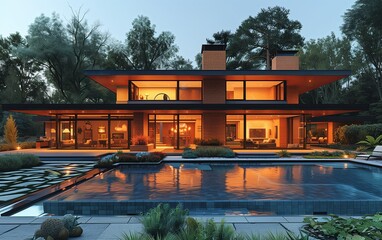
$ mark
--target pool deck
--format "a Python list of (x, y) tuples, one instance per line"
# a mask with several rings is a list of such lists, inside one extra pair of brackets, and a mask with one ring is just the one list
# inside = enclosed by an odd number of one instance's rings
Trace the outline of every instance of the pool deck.
[[(266, 235), (271, 232), (274, 233), (284, 233), (288, 230), (298, 235), (300, 227), (304, 225), (303, 220), (305, 216), (228, 216), (206, 215), (190, 215), (201, 221), (205, 221), (212, 218), (216, 223), (220, 223), (224, 219), (225, 224), (233, 227), (237, 233), (261, 235)], [(142, 232), (143, 228), (142, 224), (137, 216), (88, 216), (81, 216), (79, 221), (84, 231), (81, 237), (74, 238), (80, 240), (103, 240), (120, 239), (124, 233), (137, 233)], [(17, 240), (31, 238), (36, 230), (38, 229), (43, 221), (50, 217), (0, 217), (0, 239), (13, 240)]]

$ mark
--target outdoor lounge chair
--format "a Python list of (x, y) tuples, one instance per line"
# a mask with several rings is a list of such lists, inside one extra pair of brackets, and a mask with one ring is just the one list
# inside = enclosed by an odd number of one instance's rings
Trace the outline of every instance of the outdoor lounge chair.
[(377, 158), (382, 159), (382, 145), (379, 145), (375, 147), (372, 153), (373, 154), (367, 155), (357, 155), (356, 159), (357, 158), (359, 157), (362, 158), (366, 158), (366, 160), (369, 160), (371, 158)]

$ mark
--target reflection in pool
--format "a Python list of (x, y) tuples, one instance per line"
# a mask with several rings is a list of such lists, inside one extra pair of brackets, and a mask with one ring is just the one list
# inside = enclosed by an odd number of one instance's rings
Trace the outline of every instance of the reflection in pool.
[(127, 200), (196, 200), (200, 199), (211, 200), (332, 200), (347, 200), (380, 199), (382, 195), (382, 173), (379, 168), (343, 162), (339, 163), (327, 162), (329, 163), (305, 163), (257, 164), (229, 164), (205, 163), (201, 164), (187, 163), (172, 163), (155, 166), (123, 166), (98, 176), (50, 199), (53, 200), (75, 201), (80, 200), (94, 201), (101, 200), (114, 200), (118, 201)]

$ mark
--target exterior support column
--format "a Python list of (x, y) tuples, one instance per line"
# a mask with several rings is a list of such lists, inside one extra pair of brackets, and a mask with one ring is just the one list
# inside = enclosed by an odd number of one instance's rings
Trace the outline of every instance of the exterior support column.
[(225, 143), (225, 130), (226, 120), (225, 113), (203, 113), (202, 118), (202, 128), (203, 132), (202, 135), (203, 139), (209, 139), (213, 138), (217, 139), (223, 143)]
[(107, 132), (108, 132), (107, 136), (108, 134), (107, 138), (108, 146), (107, 144), (108, 149), (111, 149), (111, 134), (110, 129), (111, 131), (110, 127), (111, 129), (111, 117), (109, 113), (108, 115), (108, 119)]
[(75, 114), (74, 119), (74, 133), (75, 145), (75, 149), (78, 149), (78, 142), (77, 127), (77, 123), (78, 119), (77, 118), (77, 114)]
[(56, 127), (55, 125), (56, 129), (56, 135), (55, 133), (56, 137), (56, 149), (60, 148), (59, 147), (58, 142), (59, 144), (59, 131), (60, 133), (59, 120), (57, 113), (56, 115), (56, 120), (55, 118)]
[(148, 114), (146, 113), (141, 112), (137, 112), (133, 114), (132, 134), (134, 136), (132, 137), (140, 135), (147, 136), (148, 136)]

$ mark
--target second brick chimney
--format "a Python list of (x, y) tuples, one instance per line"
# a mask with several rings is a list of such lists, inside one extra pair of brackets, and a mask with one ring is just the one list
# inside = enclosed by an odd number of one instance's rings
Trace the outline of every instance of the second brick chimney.
[(204, 44), (201, 51), (202, 55), (202, 70), (226, 70), (226, 45), (222, 44)]
[(272, 60), (272, 70), (299, 70), (299, 56), (296, 56), (296, 55), (298, 51), (294, 50), (290, 50), (288, 51), (278, 51), (276, 55)]

